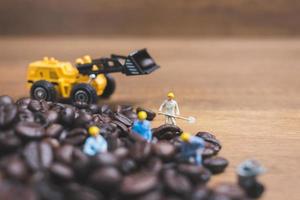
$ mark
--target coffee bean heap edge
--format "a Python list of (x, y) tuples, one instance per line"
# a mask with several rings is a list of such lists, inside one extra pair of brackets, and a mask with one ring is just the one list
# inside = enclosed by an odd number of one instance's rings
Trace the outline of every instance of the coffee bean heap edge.
[[(242, 189), (237, 184), (221, 183), (213, 187), (206, 186), (212, 175), (223, 172), (228, 165), (228, 161), (224, 158), (217, 156), (222, 146), (215, 136), (207, 132), (200, 132), (195, 135), (205, 140), (206, 145), (203, 155), (204, 159), (203, 166), (197, 166), (192, 163), (183, 163), (180, 158), (180, 141), (179, 137), (182, 131), (179, 127), (165, 124), (153, 129), (153, 143), (147, 143), (137, 135), (131, 132), (130, 128), (137, 115), (132, 106), (118, 106), (115, 111), (106, 105), (85, 105), (79, 104), (75, 106), (59, 103), (33, 100), (29, 98), (21, 98), (15, 102), (10, 96), (0, 96), (0, 199), (13, 200), (22, 198), (27, 200), (61, 200), (65, 199), (80, 200), (124, 199), (145, 200), (160, 200), (176, 199), (209, 200), (226, 199), (239, 200), (248, 198)], [(87, 130), (92, 124), (100, 127), (101, 133), (108, 142), (108, 152), (89, 157), (82, 152), (82, 146), (88, 136)], [(143, 110), (150, 114), (150, 121), (155, 117), (155, 113), (148, 109), (138, 107), (137, 111)]]

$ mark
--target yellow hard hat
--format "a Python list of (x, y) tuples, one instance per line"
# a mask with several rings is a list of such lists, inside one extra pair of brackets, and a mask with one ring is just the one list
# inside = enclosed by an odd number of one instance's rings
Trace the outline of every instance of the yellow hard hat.
[(89, 127), (88, 131), (91, 136), (95, 136), (99, 134), (100, 133), (100, 129), (96, 126), (92, 126), (90, 127)]
[(175, 98), (175, 96), (173, 92), (169, 92), (167, 95), (167, 97), (174, 98)]
[(191, 134), (186, 132), (184, 132), (180, 135), (180, 139), (185, 142), (188, 142), (191, 136)]
[(147, 113), (145, 111), (142, 111), (138, 112), (138, 119), (141, 120), (145, 120), (147, 117)]

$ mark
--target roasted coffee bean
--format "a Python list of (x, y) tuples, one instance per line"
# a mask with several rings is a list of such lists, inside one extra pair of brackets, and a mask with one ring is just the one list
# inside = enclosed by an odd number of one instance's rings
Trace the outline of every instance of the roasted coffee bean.
[(12, 157), (5, 160), (6, 162), (4, 166), (5, 175), (12, 179), (16, 180), (20, 180), (23, 181), (27, 179), (29, 174), (28, 171), (26, 164), (25, 165), (24, 161), (17, 157)]
[(50, 182), (50, 180), (48, 181), (43, 179), (38, 181), (34, 184), (34, 188), (39, 200), (64, 200), (65, 198), (65, 194), (61, 186), (60, 186), (55, 183)]
[(105, 199), (102, 194), (98, 191), (91, 188), (80, 185), (76, 183), (71, 183), (65, 187), (65, 192), (64, 190), (65, 197), (66, 199), (75, 200), (103, 200)]
[(20, 138), (15, 135), (14, 130), (8, 129), (10, 130), (1, 131), (0, 129), (0, 154), (2, 154), (10, 152), (15, 151), (20, 147), (22, 143), (20, 139)]
[(129, 174), (137, 170), (138, 167), (136, 162), (132, 159), (126, 159), (122, 160), (120, 165), (121, 171), (125, 174)]
[[(162, 125), (157, 128), (152, 129), (153, 135), (154, 136), (158, 138), (159, 140), (162, 139), (170, 139), (174, 138), (182, 133), (182, 131), (178, 126), (169, 124), (165, 124), (163, 125)], [(167, 134), (166, 136), (164, 135)]]
[(216, 151), (214, 149), (210, 148), (205, 148), (202, 153), (202, 156), (205, 160), (205, 158), (213, 157), (212, 156), (216, 155)]
[(138, 142), (133, 145), (132, 146), (130, 150), (130, 154), (132, 158), (138, 162), (142, 162), (146, 161), (149, 157), (151, 153), (151, 144), (150, 144), (146, 142)]
[(166, 190), (172, 193), (174, 193), (180, 196), (184, 196), (185, 197), (189, 195), (192, 190), (192, 186), (190, 182), (185, 176), (178, 174), (173, 170), (166, 170), (163, 175), (164, 179), (163, 180), (165, 184)]
[(22, 184), (20, 184), (16, 182), (10, 181), (0, 181), (0, 199), (7, 200), (17, 200), (21, 199), (28, 200), (38, 200), (38, 198), (34, 191), (30, 186), (26, 186)]
[(178, 171), (190, 179), (193, 183), (197, 184), (201, 183), (202, 184), (208, 182), (211, 176), (211, 175), (210, 171), (201, 166), (199, 166), (188, 164), (181, 164), (177, 166), (178, 170)]
[(132, 126), (133, 122), (133, 121), (128, 118), (124, 115), (120, 113), (115, 113), (114, 118), (115, 120), (120, 122), (124, 124), (124, 125), (128, 127)]
[(119, 186), (122, 179), (122, 176), (120, 172), (116, 168), (112, 167), (104, 167), (96, 170), (92, 173), (91, 174), (89, 178), (89, 182), (91, 183), (92, 187), (94, 187), (104, 192), (109, 191), (115, 191)]
[(101, 114), (106, 115), (112, 115), (113, 113), (113, 112), (109, 106), (107, 105), (103, 105), (103, 107), (102, 105), (100, 109), (99, 109)]
[(69, 106), (65, 107), (60, 113), (60, 118), (62, 122), (63, 123), (69, 125), (70, 125), (74, 122), (75, 118), (75, 109)]
[(19, 122), (16, 126), (16, 132), (21, 138), (28, 139), (40, 139), (44, 137), (45, 135), (45, 130), (43, 126), (37, 123), (33, 122)]
[(147, 118), (146, 119), (150, 121), (151, 121), (156, 117), (156, 113), (155, 112), (151, 110), (146, 108), (138, 107), (136, 110), (137, 113), (141, 111), (143, 111), (147, 113)]
[(213, 158), (209, 158), (205, 159), (203, 163), (205, 167), (206, 167), (214, 174), (222, 173), (228, 165), (229, 164), (227, 159), (226, 159), (222, 157), (211, 157)]
[(0, 106), (5, 106), (14, 104), (14, 100), (9, 96), (5, 95), (1, 96), (0, 97)]
[(6, 127), (10, 125), (15, 119), (17, 115), (17, 107), (13, 104), (8, 104), (6, 105), (0, 105), (0, 128)]
[(175, 149), (173, 145), (167, 142), (158, 142), (158, 143), (154, 145), (154, 153), (158, 156), (164, 160), (169, 160), (173, 157), (175, 153)]
[(117, 112), (121, 113), (128, 112), (133, 112), (133, 107), (129, 105), (118, 105), (117, 108)]
[(210, 189), (209, 189), (203, 185), (199, 185), (201, 186), (196, 187), (192, 194), (191, 200), (206, 200), (210, 199), (211, 193), (212, 193)]
[(62, 125), (58, 124), (54, 124), (54, 123), (50, 125), (46, 130), (45, 135), (48, 137), (53, 137), (58, 138), (64, 129)]
[(17, 116), (17, 120), (19, 121), (32, 122), (36, 121), (35, 120), (35, 117), (33, 113), (28, 109), (24, 109), (20, 111), (19, 112)]
[(200, 137), (206, 141), (206, 143), (209, 143), (205, 146), (207, 146), (213, 149), (217, 152), (221, 150), (222, 147), (221, 144), (216, 138), (213, 134), (206, 132), (199, 132), (195, 135), (199, 137)]
[(34, 170), (42, 170), (47, 168), (52, 164), (53, 160), (53, 152), (52, 148), (50, 144), (46, 142), (31, 142), (25, 146), (23, 154), (26, 162), (31, 169)]
[(115, 121), (110, 122), (113, 124), (117, 127), (123, 132), (121, 133), (126, 133), (121, 135), (123, 136), (126, 136), (128, 133), (129, 129), (126, 125), (119, 121), (113, 120)]
[(73, 155), (74, 147), (72, 145), (66, 144), (58, 148), (55, 152), (55, 156), (58, 161), (68, 164), (71, 164), (73, 160)]
[(147, 173), (145, 172), (142, 172), (138, 173), (127, 176), (124, 178), (122, 183), (121, 184), (121, 193), (125, 196), (135, 196), (139, 195), (144, 194), (152, 190), (156, 187), (157, 187), (159, 183), (156, 175)]
[(23, 97), (25, 98), (22, 98), (16, 101), (16, 106), (17, 104), (18, 108), (27, 109), (29, 104), (30, 104), (31, 100), (31, 99), (27, 97)]
[(89, 110), (90, 110), (92, 114), (98, 114), (100, 110), (98, 105), (96, 104), (92, 104), (89, 106)]
[(91, 159), (92, 165), (94, 165), (96, 167), (105, 167), (112, 166), (117, 167), (119, 163), (118, 159), (117, 158), (114, 154), (108, 152), (106, 153), (99, 154), (95, 156)]
[(75, 145), (79, 145), (83, 144), (87, 136), (87, 130), (83, 128), (76, 128), (74, 129), (73, 129), (65, 135), (61, 134), (62, 135), (61, 140), (65, 143)]
[(87, 127), (91, 126), (92, 118), (93, 120), (92, 115), (89, 114), (84, 112), (80, 112), (78, 117), (75, 120), (73, 124), (76, 127), (80, 127), (89, 128)]
[(148, 162), (147, 165), (146, 165), (149, 171), (149, 172), (157, 174), (160, 173), (163, 168), (163, 161), (162, 163), (161, 159), (154, 157), (155, 158), (151, 158)]
[(46, 120), (48, 124), (56, 123), (57, 122), (59, 118), (59, 114), (57, 112), (50, 110), (46, 112), (45, 115), (44, 114)]
[(221, 195), (224, 196), (229, 197), (229, 199), (234, 200), (241, 200), (246, 198), (244, 191), (237, 185), (232, 184), (228, 183), (219, 183), (221, 184), (217, 184), (213, 189), (214, 193), (221, 196)]
[(29, 109), (34, 112), (41, 111), (42, 110), (42, 106), (41, 103), (37, 100), (31, 100), (31, 101), (28, 106), (28, 110)]
[(64, 164), (60, 163), (54, 163), (50, 166), (49, 171), (53, 179), (59, 183), (66, 181), (69, 181), (73, 179), (74, 177), (74, 173), (72, 169), (68, 166)]

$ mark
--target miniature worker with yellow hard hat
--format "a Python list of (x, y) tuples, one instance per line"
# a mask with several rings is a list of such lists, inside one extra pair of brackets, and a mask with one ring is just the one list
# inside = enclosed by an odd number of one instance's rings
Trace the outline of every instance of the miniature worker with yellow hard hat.
[(181, 149), (181, 155), (182, 159), (189, 162), (193, 162), (197, 165), (202, 165), (202, 155), (205, 145), (205, 141), (200, 137), (194, 136), (189, 133), (188, 133), (185, 132), (180, 135), (180, 139), (182, 140)]
[(100, 135), (100, 129), (96, 126), (91, 126), (88, 130), (90, 137), (87, 138), (84, 145), (83, 152), (88, 155), (93, 156), (99, 153), (107, 152), (108, 145), (104, 137)]
[(177, 102), (174, 100), (175, 96), (173, 92), (169, 92), (167, 95), (167, 97), (168, 99), (164, 101), (161, 105), (159, 109), (159, 111), (164, 113), (165, 114), (165, 123), (170, 124), (176, 125), (176, 121), (175, 117), (171, 117), (176, 115), (180, 115), (179, 108)]
[(151, 125), (149, 121), (147, 119), (146, 121), (147, 115), (148, 114), (144, 111), (140, 111), (139, 113), (138, 111), (138, 119), (134, 122), (132, 127), (132, 131), (138, 134), (146, 140), (146, 141), (151, 142), (152, 138)]

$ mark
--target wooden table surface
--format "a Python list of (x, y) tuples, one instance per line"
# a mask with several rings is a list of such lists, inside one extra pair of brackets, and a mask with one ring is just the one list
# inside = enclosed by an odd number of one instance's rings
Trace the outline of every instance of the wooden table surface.
[[(149, 76), (139, 77), (126, 77), (120, 74), (115, 75), (118, 86), (116, 93), (107, 104), (128, 104), (141, 105), (156, 110), (164, 99), (167, 91), (174, 91), (181, 111), (182, 115), (198, 117), (197, 123), (191, 125), (182, 121), (178, 121), (179, 126), (192, 133), (199, 131), (209, 131), (215, 134), (223, 144), (223, 148), (220, 154), (229, 159), (230, 164), (225, 173), (212, 177), (211, 186), (222, 181), (236, 182), (234, 171), (236, 166), (246, 158), (254, 158), (260, 161), (269, 171), (259, 179), (266, 185), (267, 189), (263, 199), (283, 199), (296, 200), (300, 199), (300, 82), (300, 40), (294, 39), (162, 39), (124, 39), (112, 38), (108, 39), (84, 38), (74, 38), (0, 38), (0, 93), (19, 97), (29, 95), (24, 85), (26, 78), (26, 65), (30, 62), (46, 56), (54, 56), (59, 59), (73, 61), (78, 57), (90, 53), (93, 57), (109, 55), (111, 53), (127, 54), (132, 50), (147, 47), (150, 53), (161, 66), (159, 70)], [(152, 126), (157, 126), (163, 122), (163, 118), (158, 116)]]

